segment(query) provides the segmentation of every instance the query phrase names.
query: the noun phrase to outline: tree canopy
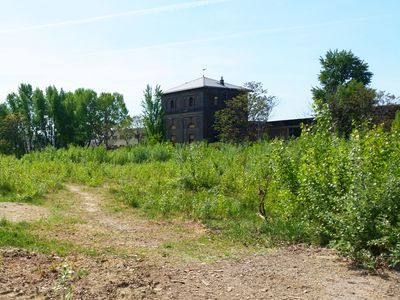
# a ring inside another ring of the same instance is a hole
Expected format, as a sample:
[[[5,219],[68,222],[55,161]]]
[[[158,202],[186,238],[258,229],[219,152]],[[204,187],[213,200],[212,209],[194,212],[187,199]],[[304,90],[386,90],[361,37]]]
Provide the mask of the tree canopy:
[[[262,82],[251,81],[253,82],[248,82],[243,85],[249,90],[247,94],[248,100],[248,120],[251,121],[262,122],[266,122],[270,115],[272,110],[277,104],[277,100],[276,96],[268,95],[268,90],[263,88]]]
[[[147,137],[150,142],[158,142],[162,141],[165,135],[164,132],[163,122],[164,114],[164,110],[162,106],[162,99],[161,101],[162,92],[161,87],[157,85],[153,92],[151,85],[147,85],[147,86],[144,92],[144,97],[141,104],[142,104],[143,123]]]
[[[248,117],[249,113],[248,102],[248,95],[245,91],[237,96],[227,101],[226,102],[226,107],[220,110],[215,113],[215,118],[214,129],[218,132],[218,136],[221,141],[226,142],[237,143],[248,139],[248,130],[249,126]]]
[[[0,152],[10,154],[22,155],[28,152],[50,146],[59,148],[71,145],[86,145],[103,143],[107,146],[109,141],[115,133],[117,128],[128,116],[123,96],[117,93],[103,93],[98,96],[93,90],[80,88],[73,92],[66,92],[53,86],[49,86],[43,91],[37,88],[33,89],[30,84],[20,84],[17,93],[10,93],[7,97],[6,102],[0,105]]]
[[[319,77],[320,86],[312,88],[315,109],[317,114],[326,111],[323,107],[327,106],[327,111],[331,116],[334,129],[340,134],[345,136],[349,134],[354,124],[358,124],[369,117],[376,102],[376,93],[374,89],[369,88],[373,73],[369,71],[369,65],[349,51],[344,50],[340,51],[336,50],[332,51],[331,50],[326,53],[325,57],[320,57],[321,69]]]
[[[253,81],[243,84],[247,89],[247,91],[241,93],[232,99],[228,99],[225,104],[225,108],[220,110],[215,113],[215,121],[214,128],[217,132],[218,136],[221,141],[235,143],[247,140],[250,138],[260,138],[262,124],[267,121],[273,108],[277,105],[277,99],[275,96],[269,95],[267,90],[263,88],[262,83]],[[255,135],[254,132],[249,132],[256,127],[257,131]]]

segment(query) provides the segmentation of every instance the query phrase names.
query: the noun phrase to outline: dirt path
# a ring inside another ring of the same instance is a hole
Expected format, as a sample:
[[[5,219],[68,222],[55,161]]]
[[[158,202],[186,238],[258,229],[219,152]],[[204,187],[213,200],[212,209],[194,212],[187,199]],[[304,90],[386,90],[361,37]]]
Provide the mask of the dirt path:
[[[400,299],[400,273],[386,271],[376,276],[355,268],[332,250],[299,246],[271,250],[260,254],[242,256],[238,259],[223,259],[209,264],[193,260],[178,260],[160,252],[141,256],[135,255],[133,250],[141,247],[148,248],[161,247],[163,242],[189,240],[208,233],[202,227],[194,222],[158,222],[129,217],[124,213],[112,213],[107,211],[104,206],[105,199],[89,190],[75,185],[68,185],[68,189],[71,197],[71,207],[68,213],[85,221],[64,230],[57,231],[58,238],[96,247],[104,247],[111,244],[126,249],[134,249],[126,256],[108,254],[92,257],[81,255],[61,257],[38,254],[14,249],[0,249],[0,299],[55,299],[71,295],[76,299]]]
[[[113,247],[128,251],[135,250],[140,247],[156,247],[168,241],[176,241],[196,238],[205,232],[204,228],[201,224],[193,222],[177,222],[155,221],[138,218],[133,214],[107,212],[105,208],[106,199],[100,196],[84,190],[82,187],[75,185],[66,185],[67,190],[77,197],[70,212],[70,216],[83,220],[82,223],[75,224],[72,228],[57,233],[58,238],[73,241],[79,245],[98,247],[102,248]]]

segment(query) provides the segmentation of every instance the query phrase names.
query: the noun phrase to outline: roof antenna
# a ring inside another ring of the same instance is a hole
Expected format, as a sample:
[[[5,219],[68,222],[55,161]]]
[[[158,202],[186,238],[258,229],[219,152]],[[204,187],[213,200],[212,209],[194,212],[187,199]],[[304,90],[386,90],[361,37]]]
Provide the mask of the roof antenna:
[[[205,74],[205,71],[208,69],[204,67],[202,70],[203,72],[203,78]]]

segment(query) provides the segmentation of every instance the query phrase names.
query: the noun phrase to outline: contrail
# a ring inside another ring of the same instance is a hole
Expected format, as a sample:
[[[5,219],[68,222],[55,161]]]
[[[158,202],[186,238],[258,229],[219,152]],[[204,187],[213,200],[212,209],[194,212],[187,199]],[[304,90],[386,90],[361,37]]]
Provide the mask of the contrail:
[[[331,26],[352,23],[357,23],[369,21],[373,19],[379,19],[385,17],[393,17],[399,15],[376,15],[378,16],[362,17],[349,19],[345,19],[325,22],[305,24],[306,25],[299,25],[278,27],[264,28],[238,32],[215,36],[208,37],[189,40],[165,43],[150,45],[140,46],[131,48],[115,50],[110,50],[98,51],[85,54],[86,55],[93,55],[112,52],[121,52],[143,50],[148,50],[152,49],[186,45],[209,42],[226,40],[231,39],[246,38],[246,37],[287,32]]]
[[[59,27],[92,23],[101,21],[109,19],[131,16],[137,16],[169,12],[199,7],[203,6],[233,1],[231,0],[199,0],[185,3],[180,3],[149,8],[129,11],[105,15],[85,18],[79,19],[67,20],[58,22],[43,24],[12,28],[0,29],[0,34],[6,34],[37,30]]]

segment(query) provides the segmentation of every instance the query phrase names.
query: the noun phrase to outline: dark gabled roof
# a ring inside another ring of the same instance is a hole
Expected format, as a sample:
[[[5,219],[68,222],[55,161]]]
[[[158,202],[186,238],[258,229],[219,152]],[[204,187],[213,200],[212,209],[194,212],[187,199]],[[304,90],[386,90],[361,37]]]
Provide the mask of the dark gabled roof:
[[[221,84],[220,80],[217,80],[209,78],[203,76],[199,78],[185,83],[176,87],[169,89],[162,93],[167,94],[182,91],[195,89],[207,87],[230,89],[241,90],[246,91],[247,89],[243,87],[227,83]]]

